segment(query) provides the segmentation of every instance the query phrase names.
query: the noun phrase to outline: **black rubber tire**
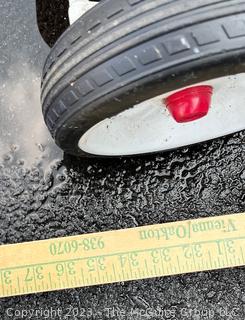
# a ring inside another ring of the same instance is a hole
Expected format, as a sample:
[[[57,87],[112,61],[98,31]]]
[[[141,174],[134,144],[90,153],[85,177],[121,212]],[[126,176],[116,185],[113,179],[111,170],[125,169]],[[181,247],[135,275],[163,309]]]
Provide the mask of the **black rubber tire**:
[[[225,75],[244,72],[245,66],[245,0],[123,0],[104,0],[89,11],[70,27],[56,43],[47,59],[44,69],[42,87],[42,102],[44,119],[57,144],[67,153],[82,156],[88,155],[78,148],[78,142],[83,133],[99,121],[116,114],[138,103],[177,88]]]

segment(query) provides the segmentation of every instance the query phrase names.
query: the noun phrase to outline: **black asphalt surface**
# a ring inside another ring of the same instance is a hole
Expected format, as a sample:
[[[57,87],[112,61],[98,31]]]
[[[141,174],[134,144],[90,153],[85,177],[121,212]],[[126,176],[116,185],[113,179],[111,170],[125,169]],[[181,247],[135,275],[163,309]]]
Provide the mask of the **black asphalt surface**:
[[[62,153],[54,144],[43,124],[39,99],[40,73],[48,48],[42,40],[37,30],[34,0],[0,0],[0,135],[0,243],[5,244],[123,228],[245,211],[244,183],[245,179],[245,136],[244,132],[193,147],[162,154],[139,158],[132,158],[113,160],[92,160],[76,159]],[[204,320],[209,319],[245,319],[245,282],[244,267],[224,270],[91,287],[2,299],[0,301],[0,319],[7,319],[182,319]]]

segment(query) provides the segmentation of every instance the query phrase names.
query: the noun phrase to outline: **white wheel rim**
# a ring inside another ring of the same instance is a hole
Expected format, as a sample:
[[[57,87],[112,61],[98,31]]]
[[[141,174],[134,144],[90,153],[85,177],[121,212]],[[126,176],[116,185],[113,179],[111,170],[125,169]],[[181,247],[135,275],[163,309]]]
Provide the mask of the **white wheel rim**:
[[[72,24],[84,14],[89,10],[96,5],[96,2],[92,2],[88,0],[69,0],[69,12],[68,12],[70,24]]]
[[[214,88],[211,106],[208,115],[202,118],[191,122],[183,123],[177,123],[163,104],[163,99],[176,91],[169,92],[139,104],[109,119],[103,120],[88,130],[80,139],[78,144],[80,149],[87,153],[104,156],[123,156],[150,153],[172,149],[206,141],[245,129],[245,72],[241,74],[219,78],[200,83],[210,85]]]

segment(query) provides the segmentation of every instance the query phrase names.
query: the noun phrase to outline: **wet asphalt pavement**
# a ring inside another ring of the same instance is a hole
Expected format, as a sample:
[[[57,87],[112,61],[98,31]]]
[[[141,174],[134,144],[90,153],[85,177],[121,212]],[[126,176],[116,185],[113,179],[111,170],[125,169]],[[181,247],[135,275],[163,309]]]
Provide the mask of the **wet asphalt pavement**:
[[[0,243],[5,244],[123,228],[245,211],[244,185],[245,181],[245,131],[234,135],[196,146],[164,154],[132,159],[104,160],[93,160],[77,159],[63,154],[54,144],[43,124],[39,99],[40,76],[42,64],[49,50],[38,34],[35,18],[35,0],[0,0],[0,21],[1,26],[0,41],[0,160]],[[191,319],[195,320],[202,319],[245,319],[245,282],[244,267],[225,270],[130,282],[2,299],[0,303],[0,319]],[[34,314],[22,317],[20,312],[33,310]],[[146,317],[147,312],[156,314]]]

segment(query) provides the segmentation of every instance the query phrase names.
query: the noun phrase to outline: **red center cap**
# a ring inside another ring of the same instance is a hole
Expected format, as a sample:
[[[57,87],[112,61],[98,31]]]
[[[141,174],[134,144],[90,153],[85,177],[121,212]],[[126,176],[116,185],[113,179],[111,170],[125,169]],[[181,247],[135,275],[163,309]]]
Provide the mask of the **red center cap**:
[[[180,123],[193,121],[201,118],[207,115],[210,107],[213,90],[213,87],[206,85],[199,85],[201,86],[196,86],[184,89],[175,93],[164,99],[165,104],[175,120]]]

